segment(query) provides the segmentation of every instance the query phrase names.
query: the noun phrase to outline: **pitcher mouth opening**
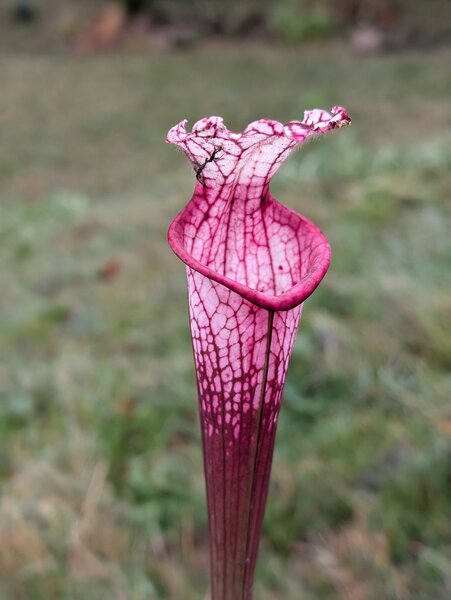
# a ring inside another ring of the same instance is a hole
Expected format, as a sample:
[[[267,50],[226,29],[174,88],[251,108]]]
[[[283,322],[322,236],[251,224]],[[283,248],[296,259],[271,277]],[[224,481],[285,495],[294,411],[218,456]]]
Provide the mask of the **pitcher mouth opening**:
[[[316,225],[305,217],[293,211],[282,205],[271,196],[271,201],[281,207],[288,214],[299,222],[299,227],[302,237],[306,236],[314,243],[309,247],[310,254],[303,273],[299,272],[299,278],[289,287],[277,293],[275,287],[262,291],[258,285],[254,286],[247,285],[238,279],[227,276],[220,270],[214,269],[203,261],[197,259],[186,247],[184,229],[184,215],[190,204],[179,213],[169,227],[168,236],[169,244],[176,255],[190,268],[226,287],[253,304],[270,311],[287,311],[299,305],[311,295],[323,279],[330,265],[331,257],[331,249],[326,237]]]

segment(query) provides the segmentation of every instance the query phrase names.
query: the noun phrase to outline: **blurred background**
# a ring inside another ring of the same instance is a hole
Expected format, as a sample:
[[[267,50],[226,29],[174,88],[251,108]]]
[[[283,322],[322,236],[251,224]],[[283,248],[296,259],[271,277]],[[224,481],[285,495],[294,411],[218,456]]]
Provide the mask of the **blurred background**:
[[[166,227],[190,196],[195,179],[185,156],[163,142],[168,129],[180,120],[219,114],[237,132],[257,118],[300,119],[305,108],[344,105],[354,120],[351,128],[306,146],[286,163],[273,181],[273,193],[283,202],[308,216],[324,230],[333,247],[333,264],[318,292],[308,300],[290,368],[280,423],[255,592],[255,600],[449,600],[451,593],[451,15],[450,1],[304,0],[143,0],[116,2],[89,0],[0,0],[0,600],[182,600],[204,600],[208,587],[207,525],[193,364],[188,329],[184,267],[166,246]]]

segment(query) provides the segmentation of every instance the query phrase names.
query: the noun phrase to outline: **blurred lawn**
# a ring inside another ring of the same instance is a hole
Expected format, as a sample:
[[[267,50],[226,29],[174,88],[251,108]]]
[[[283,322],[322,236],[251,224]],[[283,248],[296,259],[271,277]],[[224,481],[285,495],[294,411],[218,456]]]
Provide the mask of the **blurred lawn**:
[[[163,143],[167,129],[181,119],[220,113],[233,130],[264,116],[286,121],[301,116],[304,108],[344,104],[353,118],[352,128],[302,149],[283,168],[272,186],[276,197],[319,223],[332,242],[334,256],[331,270],[318,292],[308,301],[290,369],[279,429],[273,476],[255,594],[256,600],[448,600],[451,596],[451,210],[449,198],[451,186],[451,51],[357,59],[339,44],[290,49],[251,44],[234,47],[217,43],[183,53],[88,58],[4,56],[0,59],[1,296],[0,303],[0,600],[204,599],[208,584],[206,519],[193,366],[188,332],[184,268],[166,246],[166,226],[190,195],[194,179],[184,156]]]

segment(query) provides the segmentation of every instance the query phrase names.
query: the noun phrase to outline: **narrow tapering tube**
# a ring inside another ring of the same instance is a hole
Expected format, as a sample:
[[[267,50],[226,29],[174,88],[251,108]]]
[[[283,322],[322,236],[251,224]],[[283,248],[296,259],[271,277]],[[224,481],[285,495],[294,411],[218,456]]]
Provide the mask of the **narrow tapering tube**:
[[[218,117],[200,120],[187,134],[184,121],[169,132],[167,140],[181,146],[194,166],[197,182],[192,199],[173,222],[169,230],[169,244],[187,266],[190,322],[197,377],[209,520],[212,600],[251,600],[255,568],[269,482],[277,423],[288,364],[300,318],[303,301],[314,291],[326,273],[330,260],[330,245],[319,229],[304,217],[284,207],[269,194],[269,181],[281,163],[295,147],[311,137],[349,123],[350,119],[341,107],[333,107],[331,114],[318,110],[306,112],[304,121],[283,124],[267,120],[253,122],[241,135],[228,131]]]
[[[278,414],[288,361],[299,321],[300,306],[285,312],[276,312],[258,307],[227,288],[210,280],[192,269],[188,269],[191,328],[198,384],[210,530],[213,599],[218,600],[237,600],[250,597],[269,480]]]

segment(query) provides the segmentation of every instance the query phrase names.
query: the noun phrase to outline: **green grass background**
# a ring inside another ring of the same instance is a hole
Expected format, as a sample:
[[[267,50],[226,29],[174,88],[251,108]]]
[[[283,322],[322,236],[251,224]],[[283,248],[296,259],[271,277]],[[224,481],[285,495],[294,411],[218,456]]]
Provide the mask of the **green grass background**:
[[[333,250],[332,267],[320,288],[307,303],[290,367],[281,417],[255,591],[255,600],[448,600],[451,596],[451,109],[451,50],[360,58],[339,42],[290,48],[260,43],[234,45],[216,42],[182,52],[73,57],[67,54],[40,56],[5,54],[0,58],[0,600],[202,600],[208,597],[207,527],[192,356],[188,330],[184,268],[166,245],[166,227],[191,194],[194,178],[184,155],[164,143],[165,132],[178,121],[219,113],[235,131],[261,116],[285,121],[301,117],[304,108],[344,105],[354,120],[351,128],[309,145],[293,156],[274,179],[273,192],[280,200],[315,221],[329,237]]]

